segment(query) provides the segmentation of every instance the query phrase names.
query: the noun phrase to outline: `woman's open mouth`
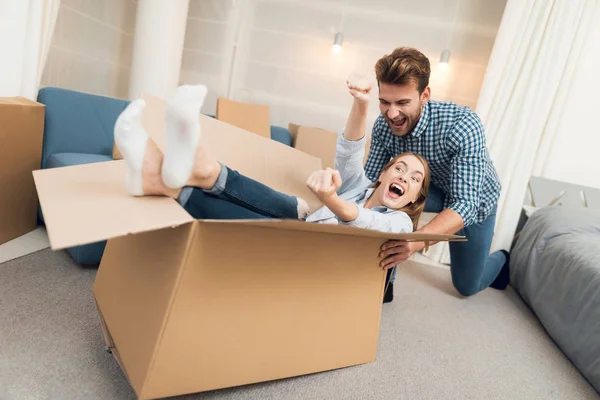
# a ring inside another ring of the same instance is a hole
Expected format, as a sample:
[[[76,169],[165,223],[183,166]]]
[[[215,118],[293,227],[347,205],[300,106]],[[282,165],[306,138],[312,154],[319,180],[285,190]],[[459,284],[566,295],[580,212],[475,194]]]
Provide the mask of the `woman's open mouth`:
[[[388,194],[390,198],[396,199],[400,198],[405,193],[405,189],[400,185],[396,183],[392,183],[389,187],[388,190]]]

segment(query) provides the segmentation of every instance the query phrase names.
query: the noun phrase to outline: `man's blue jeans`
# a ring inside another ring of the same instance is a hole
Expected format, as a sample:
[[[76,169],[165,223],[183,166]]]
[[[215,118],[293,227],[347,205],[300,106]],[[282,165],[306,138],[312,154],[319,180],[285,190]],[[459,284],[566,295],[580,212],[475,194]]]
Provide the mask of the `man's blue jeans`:
[[[468,242],[450,242],[451,273],[453,284],[460,294],[464,296],[470,296],[488,287],[498,275],[506,260],[505,255],[500,251],[489,254],[494,232],[496,216],[496,207],[492,213],[483,221],[461,229],[455,234],[467,237]],[[442,211],[445,195],[443,191],[434,185],[430,185],[429,192],[424,211],[438,213]]]

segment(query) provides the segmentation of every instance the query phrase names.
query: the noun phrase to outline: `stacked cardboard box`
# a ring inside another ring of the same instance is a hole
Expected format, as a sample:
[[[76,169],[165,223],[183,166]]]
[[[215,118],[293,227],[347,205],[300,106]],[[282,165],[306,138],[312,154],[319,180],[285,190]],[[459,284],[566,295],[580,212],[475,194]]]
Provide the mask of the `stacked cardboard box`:
[[[270,113],[267,105],[238,102],[225,98],[221,97],[217,99],[216,118],[221,121],[225,122],[243,129],[247,131],[252,132],[267,138],[271,138],[270,129]]]
[[[37,223],[37,208],[38,202],[32,175],[32,171],[40,168],[44,125],[44,106],[38,103],[22,97],[0,98],[0,244],[34,230]]]

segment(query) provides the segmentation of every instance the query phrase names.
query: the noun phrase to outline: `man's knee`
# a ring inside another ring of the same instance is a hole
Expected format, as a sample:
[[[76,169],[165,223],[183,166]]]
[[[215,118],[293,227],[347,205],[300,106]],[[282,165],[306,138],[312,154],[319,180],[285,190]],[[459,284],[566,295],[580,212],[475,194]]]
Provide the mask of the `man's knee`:
[[[481,290],[478,282],[476,282],[472,279],[468,279],[453,277],[452,280],[454,286],[461,296],[467,297],[471,296],[477,293]]]

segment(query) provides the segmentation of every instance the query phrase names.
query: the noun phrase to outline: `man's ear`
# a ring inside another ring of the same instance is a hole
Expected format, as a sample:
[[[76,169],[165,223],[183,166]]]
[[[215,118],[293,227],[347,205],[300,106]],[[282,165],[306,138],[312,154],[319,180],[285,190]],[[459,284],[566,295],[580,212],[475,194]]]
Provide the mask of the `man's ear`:
[[[431,97],[431,91],[429,86],[427,86],[423,91],[421,94],[421,101],[423,104],[429,101]]]

